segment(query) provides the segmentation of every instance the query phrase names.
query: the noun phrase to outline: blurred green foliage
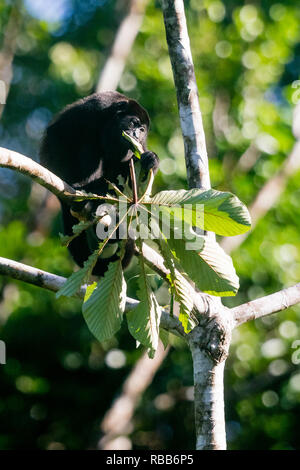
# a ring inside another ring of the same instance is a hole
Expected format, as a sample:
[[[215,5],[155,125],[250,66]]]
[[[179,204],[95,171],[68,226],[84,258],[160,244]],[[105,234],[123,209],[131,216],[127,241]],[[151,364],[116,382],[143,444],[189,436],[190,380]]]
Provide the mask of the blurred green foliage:
[[[205,0],[186,0],[185,4],[209,154],[212,187],[232,191],[247,204],[251,203],[258,191],[278,170],[293,147],[294,139],[291,132],[292,114],[297,89],[291,86],[299,77],[300,53],[299,37],[300,7],[294,0],[277,1]],[[75,299],[56,299],[53,294],[8,278],[0,277],[0,337],[7,345],[7,364],[0,367],[0,449],[71,449],[94,448],[99,440],[101,419],[141,353],[124,327],[114,340],[101,346],[93,339],[80,313],[80,302]],[[92,92],[124,12],[124,1],[54,0],[50,3],[27,0],[21,6],[22,22],[18,32],[11,90],[0,125],[0,145],[36,158],[42,132],[54,113],[77,98]],[[286,311],[242,326],[235,332],[226,370],[226,412],[229,449],[300,449],[300,437],[297,426],[300,415],[300,371],[292,362],[293,342],[299,338],[300,307],[296,306]],[[159,2],[151,0],[139,35],[135,43],[119,87],[120,91],[139,100],[148,110],[152,120],[149,147],[158,153],[162,161],[154,190],[187,188],[184,158],[174,87]],[[232,307],[300,281],[300,173],[294,173],[278,203],[258,224],[254,231],[232,256],[242,285],[238,296],[225,302]],[[74,266],[65,248],[61,247],[58,236],[60,220],[54,198],[46,198],[46,192],[15,172],[2,169],[0,181],[0,255],[61,275],[69,276]],[[174,346],[136,410],[133,429],[129,437],[135,449],[189,449],[194,447],[191,357],[185,346],[175,341]],[[0,0],[0,50],[13,1]],[[256,160],[245,172],[236,164],[252,143],[256,150]],[[137,268],[134,262],[127,274],[130,295],[135,297]],[[163,302],[167,302],[166,291],[154,278]]]

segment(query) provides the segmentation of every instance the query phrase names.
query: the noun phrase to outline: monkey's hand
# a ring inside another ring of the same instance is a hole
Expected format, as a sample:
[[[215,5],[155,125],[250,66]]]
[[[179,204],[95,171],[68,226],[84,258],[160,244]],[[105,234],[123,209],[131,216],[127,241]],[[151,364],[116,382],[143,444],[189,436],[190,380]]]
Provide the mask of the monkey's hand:
[[[157,155],[154,152],[150,151],[145,151],[141,156],[141,164],[146,177],[151,168],[153,172],[154,175],[157,171],[159,166],[159,159]]]

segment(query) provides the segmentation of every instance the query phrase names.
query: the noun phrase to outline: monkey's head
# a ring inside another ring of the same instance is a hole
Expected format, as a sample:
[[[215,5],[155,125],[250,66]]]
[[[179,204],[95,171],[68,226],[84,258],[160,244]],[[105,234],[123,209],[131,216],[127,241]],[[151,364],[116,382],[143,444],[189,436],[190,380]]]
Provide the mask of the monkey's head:
[[[115,98],[119,98],[119,101],[112,104],[110,111],[114,110],[110,114],[110,124],[108,128],[108,133],[107,138],[110,139],[110,145],[118,149],[119,160],[123,161],[123,162],[128,160],[132,157],[131,146],[129,142],[122,136],[123,131],[131,136],[141,144],[144,150],[146,147],[146,143],[150,122],[150,121],[147,111],[134,100],[126,97],[118,93],[114,93]],[[122,149],[122,155],[120,155],[120,149]]]

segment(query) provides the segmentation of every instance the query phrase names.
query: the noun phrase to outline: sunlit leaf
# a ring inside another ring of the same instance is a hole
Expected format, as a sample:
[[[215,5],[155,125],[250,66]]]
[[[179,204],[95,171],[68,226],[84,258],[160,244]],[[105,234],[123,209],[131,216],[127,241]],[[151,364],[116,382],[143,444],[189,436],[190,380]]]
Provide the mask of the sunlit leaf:
[[[246,207],[236,196],[231,193],[211,190],[190,189],[192,190],[163,191],[150,198],[142,202],[145,204],[152,204],[152,212],[154,215],[160,213],[170,215],[174,218],[201,229],[214,232],[219,235],[230,236],[241,234],[249,230],[251,224],[249,212]]]
[[[104,277],[100,279],[92,293],[84,303],[82,309],[83,315],[90,330],[97,339],[101,342],[111,338],[119,329],[121,325],[126,301],[126,285],[123,274],[121,260],[109,264],[108,270],[105,272]]]
[[[61,288],[56,294],[57,299],[61,296],[66,296],[70,297],[76,294],[80,288],[88,279],[97,261],[98,257],[98,251],[96,251],[90,255],[88,259],[84,263],[84,267],[73,273],[67,280]]]
[[[139,262],[141,271],[138,283],[139,287],[138,294],[140,301],[139,305],[127,314],[127,319],[129,331],[135,339],[148,348],[149,357],[153,358],[158,346],[160,320],[161,316],[161,309],[151,289],[148,277],[145,270],[145,266],[143,258],[139,256]]]

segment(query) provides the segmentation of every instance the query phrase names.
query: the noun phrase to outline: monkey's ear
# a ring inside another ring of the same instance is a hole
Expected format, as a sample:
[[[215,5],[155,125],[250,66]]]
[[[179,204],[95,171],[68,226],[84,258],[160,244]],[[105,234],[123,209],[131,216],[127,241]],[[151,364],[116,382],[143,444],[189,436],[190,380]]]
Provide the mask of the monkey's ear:
[[[147,112],[138,102],[134,100],[130,100],[130,102],[128,104],[128,110],[130,113],[131,114],[136,116],[140,118],[140,119],[143,124],[147,124],[146,125],[149,130],[150,124],[150,120],[149,116]]]
[[[122,113],[126,113],[127,115],[128,106],[128,102],[124,101],[120,101],[110,105],[109,109],[109,114],[110,118],[117,115]]]

